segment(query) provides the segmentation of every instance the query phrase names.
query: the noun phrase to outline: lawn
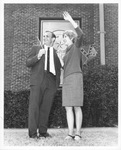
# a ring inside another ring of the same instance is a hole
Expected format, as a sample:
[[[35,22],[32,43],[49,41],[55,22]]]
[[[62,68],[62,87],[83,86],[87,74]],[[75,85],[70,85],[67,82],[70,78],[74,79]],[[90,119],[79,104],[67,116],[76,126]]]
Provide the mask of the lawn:
[[[48,131],[52,136],[52,138],[48,138],[44,139],[43,138],[39,139],[30,139],[28,136],[28,130],[26,129],[5,129],[4,132],[4,146],[118,146],[118,128],[82,128],[82,135],[81,133],[82,138],[80,141],[70,140],[64,140],[68,132],[68,130],[66,129],[48,129]]]

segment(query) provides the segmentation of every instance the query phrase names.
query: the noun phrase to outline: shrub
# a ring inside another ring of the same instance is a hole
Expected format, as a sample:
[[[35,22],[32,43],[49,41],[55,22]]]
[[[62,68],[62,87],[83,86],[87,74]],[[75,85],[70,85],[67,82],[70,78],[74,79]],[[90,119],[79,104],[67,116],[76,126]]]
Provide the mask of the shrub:
[[[84,98],[84,105],[83,109],[84,113],[84,124],[87,125],[87,121],[91,126],[112,126],[117,125],[118,121],[118,70],[116,67],[102,66],[96,66],[98,67],[88,69],[88,73],[84,74],[84,93],[85,91]],[[88,120],[91,119],[91,122]]]
[[[118,68],[114,67],[104,66],[97,66],[93,68],[87,68],[87,72],[84,72],[84,106],[82,107],[83,113],[83,127],[94,127],[94,126],[98,127],[102,127],[113,126],[118,125]],[[7,128],[27,128],[28,126],[28,107],[30,91],[27,90],[18,92],[5,91],[4,96],[4,127]],[[61,95],[62,93],[61,89],[59,89],[54,99],[53,105],[50,113],[48,125],[53,128],[56,127],[56,128],[67,127],[66,114],[64,107],[62,107],[62,99]]]
[[[28,123],[28,108],[29,96],[30,92],[26,90],[26,91],[17,92],[5,91],[4,96],[4,127],[7,128],[22,128],[27,127]]]

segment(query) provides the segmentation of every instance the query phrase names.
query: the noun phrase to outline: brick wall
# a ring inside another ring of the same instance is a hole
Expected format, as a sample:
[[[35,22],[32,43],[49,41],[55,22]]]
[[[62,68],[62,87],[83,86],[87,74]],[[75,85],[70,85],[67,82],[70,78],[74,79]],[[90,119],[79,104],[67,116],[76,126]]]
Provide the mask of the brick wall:
[[[4,20],[5,32],[5,44],[4,42],[5,47],[4,51],[5,57],[5,61],[4,65],[5,71],[4,70],[5,77],[4,75],[5,81],[5,90],[17,91],[22,90],[29,89],[30,70],[26,66],[26,57],[32,46],[32,45],[37,43],[38,29],[38,25],[39,17],[56,18],[62,18],[62,12],[66,10],[72,15],[72,17],[78,18],[78,17],[82,19],[82,28],[84,32],[84,44],[86,45],[94,43],[98,53],[97,57],[93,60],[91,65],[100,65],[99,38],[99,34],[96,33],[99,31],[99,9],[98,4],[5,4],[4,10],[5,12]],[[117,5],[105,4],[105,15],[106,47],[106,63],[109,64],[117,65],[117,48],[118,50],[117,43]]]

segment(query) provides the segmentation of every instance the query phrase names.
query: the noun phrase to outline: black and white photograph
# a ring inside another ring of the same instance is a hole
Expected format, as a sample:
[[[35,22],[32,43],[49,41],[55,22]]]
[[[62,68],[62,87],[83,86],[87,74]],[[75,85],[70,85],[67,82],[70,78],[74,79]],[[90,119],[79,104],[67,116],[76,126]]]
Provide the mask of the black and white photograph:
[[[120,106],[119,77],[119,59],[120,43],[119,39],[120,23],[120,1],[77,1],[73,2],[69,1],[65,2],[61,1],[28,1],[5,1],[1,2],[0,6],[2,10],[0,15],[1,19],[1,62],[2,74],[1,72],[0,101],[0,143],[2,143],[0,149],[49,149],[83,149],[112,149],[119,150],[121,146],[120,142],[121,138],[120,131]]]

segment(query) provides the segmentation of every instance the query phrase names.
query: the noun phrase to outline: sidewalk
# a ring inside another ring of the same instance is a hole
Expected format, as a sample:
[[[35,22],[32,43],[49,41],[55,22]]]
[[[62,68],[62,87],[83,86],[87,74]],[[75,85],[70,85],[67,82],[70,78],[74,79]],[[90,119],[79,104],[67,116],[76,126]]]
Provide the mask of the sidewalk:
[[[72,140],[64,140],[68,132],[68,130],[66,129],[48,129],[48,131],[52,136],[52,138],[40,139],[30,139],[28,136],[28,129],[4,129],[4,146],[118,146],[118,128],[114,127],[115,128],[82,128],[82,140],[78,141],[79,142]]]

